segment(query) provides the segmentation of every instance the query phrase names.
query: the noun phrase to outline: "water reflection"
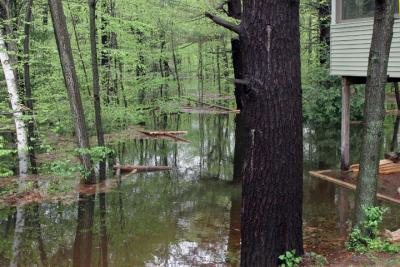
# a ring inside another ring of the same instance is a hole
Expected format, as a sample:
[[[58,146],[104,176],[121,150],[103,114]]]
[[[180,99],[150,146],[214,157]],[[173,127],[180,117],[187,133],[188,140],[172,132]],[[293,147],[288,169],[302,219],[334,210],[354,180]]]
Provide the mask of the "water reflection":
[[[241,128],[235,128],[235,117],[230,115],[217,115],[196,114],[154,117],[148,125],[149,129],[188,130],[191,144],[178,143],[167,140],[127,140],[114,143],[115,157],[108,164],[168,165],[174,167],[173,171],[165,173],[145,173],[129,176],[114,175],[115,188],[110,192],[93,195],[80,195],[76,204],[66,205],[59,203],[41,203],[24,207],[0,210],[0,266],[33,266],[186,266],[209,265],[235,266],[239,263],[240,237],[240,213],[241,199],[240,184],[232,183],[234,160],[241,161],[240,157],[234,159],[235,147],[235,135],[240,133]],[[304,212],[305,244],[307,249],[325,254],[343,244],[352,215],[354,203],[354,192],[308,176],[308,170],[338,168],[340,139],[339,127],[321,127],[309,126],[304,128],[304,156],[305,160],[304,185]],[[362,125],[353,125],[351,133],[352,159],[357,162]],[[397,120],[386,125],[385,149],[393,144],[396,127]],[[398,212],[392,212],[386,222],[387,227],[395,227],[400,220]],[[18,208],[24,219],[23,228],[18,222]],[[236,169],[235,176],[240,181],[240,169]],[[399,208],[391,206],[395,211]]]
[[[81,194],[79,197],[78,206],[78,215],[76,232],[74,245],[73,250],[73,267],[90,267],[92,259],[92,247],[93,235],[94,217],[95,195],[85,195]]]

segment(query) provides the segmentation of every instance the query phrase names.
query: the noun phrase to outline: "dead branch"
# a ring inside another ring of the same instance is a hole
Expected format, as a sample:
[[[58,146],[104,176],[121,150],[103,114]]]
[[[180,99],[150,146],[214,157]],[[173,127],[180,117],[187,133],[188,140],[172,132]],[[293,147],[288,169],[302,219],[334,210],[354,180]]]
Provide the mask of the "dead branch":
[[[237,25],[227,21],[208,12],[205,12],[205,16],[213,21],[214,23],[234,32],[238,34],[240,34],[240,25]]]
[[[142,131],[138,131],[148,136],[155,137],[161,137],[163,136],[171,138],[175,140],[175,141],[179,141],[187,143],[191,143],[191,141],[183,138],[177,137],[176,135],[182,134],[186,134],[188,133],[184,131],[166,132],[154,132]]]
[[[222,106],[214,104],[211,104],[207,103],[192,99],[188,98],[189,101],[192,101],[199,104],[204,105],[215,108],[228,112],[236,113],[240,113],[240,110],[237,110]]]
[[[116,171],[120,171],[118,172],[127,174],[126,173],[130,174],[146,172],[168,171],[172,170],[172,168],[168,166],[145,166],[125,165],[117,165],[112,168]]]

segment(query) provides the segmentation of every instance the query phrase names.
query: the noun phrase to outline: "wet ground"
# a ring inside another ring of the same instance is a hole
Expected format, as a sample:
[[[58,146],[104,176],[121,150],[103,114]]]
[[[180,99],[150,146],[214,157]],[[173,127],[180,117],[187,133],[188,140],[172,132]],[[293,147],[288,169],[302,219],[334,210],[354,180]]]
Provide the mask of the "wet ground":
[[[124,164],[172,166],[174,170],[169,172],[145,173],[116,177],[110,170],[109,177],[113,184],[112,189],[90,196],[82,194],[74,196],[73,205],[60,202],[44,202],[22,206],[0,209],[0,267],[15,264],[19,266],[207,266],[236,266],[239,260],[240,250],[240,187],[232,183],[235,133],[234,122],[235,114],[188,114],[155,118],[147,125],[149,129],[186,130],[190,133],[184,137],[191,140],[190,144],[174,142],[166,139],[124,140],[113,140],[112,148],[117,152],[114,160]],[[304,185],[304,215],[305,249],[334,259],[342,249],[347,235],[348,223],[352,218],[355,192],[309,176],[308,171],[339,168],[340,127],[336,126],[329,127],[323,125],[304,127],[304,154],[305,158]],[[400,209],[392,203],[381,202],[392,209],[385,219],[385,227],[392,230],[400,228]],[[351,140],[352,161],[357,162],[361,139],[361,125],[352,125]],[[384,148],[387,152],[392,142],[394,118],[388,118],[386,124]]]

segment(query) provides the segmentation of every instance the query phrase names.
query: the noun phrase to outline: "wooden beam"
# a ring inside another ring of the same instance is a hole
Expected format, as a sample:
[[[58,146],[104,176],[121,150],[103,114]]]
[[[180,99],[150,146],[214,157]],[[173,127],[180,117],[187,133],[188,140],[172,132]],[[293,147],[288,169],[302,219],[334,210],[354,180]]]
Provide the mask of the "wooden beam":
[[[349,189],[356,190],[356,185],[331,177],[322,173],[327,171],[312,171],[308,173],[310,174],[310,175],[333,183],[338,185]],[[378,193],[377,196],[377,198],[384,200],[393,202],[399,204],[400,204],[400,200]]]
[[[346,77],[342,77],[342,106],[341,129],[341,169],[345,171],[349,170],[350,156],[349,152],[350,134],[350,82]]]

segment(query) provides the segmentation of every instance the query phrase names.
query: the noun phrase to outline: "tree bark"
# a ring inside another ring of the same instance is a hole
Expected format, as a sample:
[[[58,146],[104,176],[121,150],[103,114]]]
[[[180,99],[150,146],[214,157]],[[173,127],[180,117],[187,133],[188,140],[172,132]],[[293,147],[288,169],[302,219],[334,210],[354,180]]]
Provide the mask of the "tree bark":
[[[241,43],[239,39],[234,37],[231,41],[232,51],[232,58],[234,71],[234,75],[235,79],[239,79],[239,80],[243,79],[243,64],[241,47]],[[245,90],[245,85],[235,84],[235,97],[236,101],[237,109],[240,110],[243,108],[243,99]]]
[[[83,59],[82,51],[80,47],[80,43],[77,32],[76,26],[77,22],[75,16],[74,16],[70,7],[69,3],[67,3],[67,8],[68,8],[71,15],[72,28],[73,30],[77,48],[79,57],[82,67],[84,74],[86,85],[87,91],[89,96],[91,95],[89,83],[89,79],[88,78],[86,65]]]
[[[174,33],[171,33],[171,44],[172,54],[174,66],[175,76],[177,84],[178,94],[179,98],[182,94],[182,90],[180,80],[178,65],[178,63],[175,50],[176,50],[175,43]]]
[[[230,16],[236,19],[240,19],[242,14],[242,7],[241,0],[229,0],[228,3],[228,12],[229,16]]]
[[[318,9],[318,16],[320,47],[321,45],[319,56],[320,60],[320,64],[323,65],[326,63],[329,57],[330,47],[330,30],[331,18],[330,20],[331,12],[331,8],[330,1],[320,1]]]
[[[364,113],[365,121],[363,142],[360,166],[360,174],[357,183],[356,210],[356,225],[361,225],[365,218],[363,207],[370,207],[375,205],[377,189],[377,180],[379,164],[379,158],[383,133],[383,125],[385,113],[384,107],[385,95],[385,87],[387,80],[387,71],[391,44],[392,40],[394,19],[393,4],[393,0],[375,0],[375,14],[372,41],[370,52],[365,97],[365,108]]]
[[[394,128],[392,137],[392,141],[390,147],[390,151],[392,152],[396,152],[398,145],[398,136],[400,125],[400,116],[397,116],[394,124]]]
[[[89,0],[88,4],[89,4],[90,33],[91,55],[92,67],[92,71],[93,95],[95,114],[95,124],[97,136],[98,146],[103,147],[105,146],[104,135],[102,124],[101,107],[100,89],[99,74],[97,52],[96,24],[96,0]],[[99,174],[100,180],[105,180],[106,168],[104,160],[99,163]]]
[[[32,117],[34,108],[33,105],[32,92],[30,76],[30,24],[32,20],[32,8],[33,0],[28,0],[26,4],[26,9],[24,29],[24,36],[25,34],[24,43],[24,66],[23,64],[24,72],[24,78],[25,98],[27,108],[29,109],[28,114]],[[37,174],[37,166],[35,156],[35,135],[34,122],[33,118],[30,118],[28,124],[28,138],[29,154],[31,166],[31,170],[32,174]]]
[[[48,0],[54,29],[55,37],[58,49],[61,64],[70,104],[71,110],[75,125],[75,131],[79,148],[86,149],[90,147],[84,112],[82,104],[79,85],[72,53],[71,45],[67,27],[66,20],[61,0]],[[81,154],[81,161],[88,177],[82,182],[89,183],[95,183],[95,178],[93,174],[91,159],[89,154]]]
[[[6,81],[9,98],[13,113],[16,130],[17,141],[17,145],[19,168],[19,174],[21,178],[27,177],[28,171],[28,141],[25,122],[24,123],[23,116],[22,104],[18,93],[17,84],[14,71],[11,65],[9,56],[6,47],[4,40],[3,34],[0,29],[0,59]]]
[[[399,86],[398,82],[395,82],[394,85],[395,90],[395,94],[396,102],[398,110],[400,110],[400,93]]]
[[[272,1],[249,0],[244,2],[242,25],[240,36],[242,47],[245,70],[245,77],[249,82],[249,90],[242,113],[245,123],[246,135],[248,140],[244,171],[241,233],[242,239],[241,266],[277,266],[279,262],[278,257],[287,251],[295,250],[298,255],[303,255],[302,222],[303,175],[302,93],[301,88],[300,59],[299,8],[299,1],[288,0]]]

